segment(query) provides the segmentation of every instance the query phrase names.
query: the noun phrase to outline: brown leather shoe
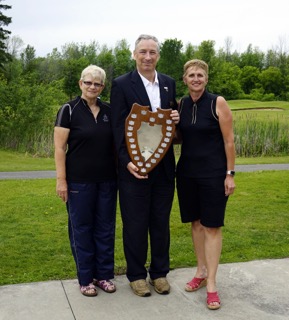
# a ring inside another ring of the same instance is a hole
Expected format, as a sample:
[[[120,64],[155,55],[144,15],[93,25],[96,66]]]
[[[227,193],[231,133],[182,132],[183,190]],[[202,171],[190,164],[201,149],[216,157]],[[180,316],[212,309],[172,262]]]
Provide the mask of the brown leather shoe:
[[[166,278],[165,277],[161,277],[154,280],[150,279],[150,284],[154,286],[155,291],[160,294],[169,294],[170,290],[170,286]]]
[[[141,279],[139,280],[138,280],[130,282],[130,285],[134,293],[139,296],[143,297],[147,297],[151,295],[151,293],[147,283],[146,280],[142,279]]]

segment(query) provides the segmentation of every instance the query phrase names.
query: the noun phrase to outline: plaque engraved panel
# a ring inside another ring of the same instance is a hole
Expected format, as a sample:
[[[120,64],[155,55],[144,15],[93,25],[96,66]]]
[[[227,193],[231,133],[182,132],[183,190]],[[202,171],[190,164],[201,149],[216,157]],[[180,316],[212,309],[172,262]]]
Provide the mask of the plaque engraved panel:
[[[175,134],[175,125],[170,117],[171,109],[162,109],[158,108],[156,112],[151,112],[148,106],[142,106],[135,103],[132,107],[131,111],[126,120],[125,127],[125,135],[127,148],[132,162],[139,168],[139,174],[145,175],[151,171],[163,158],[171,144]]]

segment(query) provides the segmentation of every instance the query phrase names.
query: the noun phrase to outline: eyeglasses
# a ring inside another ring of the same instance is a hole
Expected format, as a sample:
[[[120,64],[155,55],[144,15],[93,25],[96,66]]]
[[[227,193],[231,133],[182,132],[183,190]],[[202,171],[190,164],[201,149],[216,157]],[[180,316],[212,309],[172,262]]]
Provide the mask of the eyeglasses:
[[[100,88],[104,86],[105,85],[96,82],[94,83],[90,81],[82,81],[86,86],[91,87],[92,85],[96,88]]]

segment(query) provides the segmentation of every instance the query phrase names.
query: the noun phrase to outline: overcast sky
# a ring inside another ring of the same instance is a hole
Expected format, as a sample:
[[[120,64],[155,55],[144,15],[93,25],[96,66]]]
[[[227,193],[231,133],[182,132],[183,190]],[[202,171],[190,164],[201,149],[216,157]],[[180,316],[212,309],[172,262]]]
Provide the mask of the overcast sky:
[[[60,52],[63,45],[69,43],[88,44],[92,41],[96,41],[101,45],[115,46],[118,41],[126,39],[132,48],[137,37],[142,33],[153,34],[162,42],[167,39],[174,39],[181,40],[185,46],[188,42],[195,46],[206,40],[214,40],[216,44],[215,49],[225,46],[225,39],[230,38],[232,42],[232,51],[244,52],[250,43],[264,52],[270,49],[276,48],[283,42],[289,50],[289,0],[199,0],[147,0],[143,1],[131,0],[3,0],[2,4],[11,5],[12,9],[3,11],[4,15],[12,18],[12,23],[6,28],[12,32],[11,36],[19,36],[26,45],[34,46],[37,56],[45,56],[57,47]]]

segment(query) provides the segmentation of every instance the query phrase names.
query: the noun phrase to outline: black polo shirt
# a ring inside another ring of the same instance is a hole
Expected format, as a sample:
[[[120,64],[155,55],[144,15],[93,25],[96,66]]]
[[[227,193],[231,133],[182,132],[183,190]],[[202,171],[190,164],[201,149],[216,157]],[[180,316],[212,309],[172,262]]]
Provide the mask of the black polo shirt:
[[[84,99],[80,97],[76,97],[75,99],[65,104],[59,109],[56,120],[55,126],[62,127],[70,129],[68,140],[68,147],[66,155],[66,177],[68,182],[86,183],[101,182],[114,179],[116,178],[116,172],[115,155],[113,141],[113,136],[111,128],[111,114],[110,105],[101,101],[98,97],[97,105],[101,108],[96,119]]]

